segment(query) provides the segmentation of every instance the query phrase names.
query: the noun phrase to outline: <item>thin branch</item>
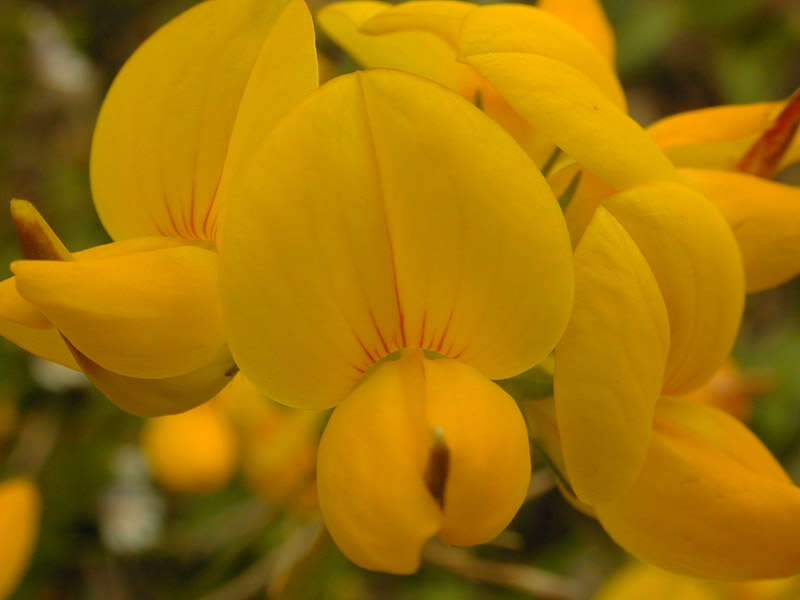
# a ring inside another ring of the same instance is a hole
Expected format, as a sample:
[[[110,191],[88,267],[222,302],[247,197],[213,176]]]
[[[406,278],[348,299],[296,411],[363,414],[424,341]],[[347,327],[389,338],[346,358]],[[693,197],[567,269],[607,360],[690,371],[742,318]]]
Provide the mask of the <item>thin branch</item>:
[[[513,588],[545,600],[577,600],[585,595],[584,586],[575,580],[563,577],[526,565],[486,560],[476,557],[466,550],[443,546],[436,542],[431,542],[426,548],[423,556],[427,562],[471,581]]]

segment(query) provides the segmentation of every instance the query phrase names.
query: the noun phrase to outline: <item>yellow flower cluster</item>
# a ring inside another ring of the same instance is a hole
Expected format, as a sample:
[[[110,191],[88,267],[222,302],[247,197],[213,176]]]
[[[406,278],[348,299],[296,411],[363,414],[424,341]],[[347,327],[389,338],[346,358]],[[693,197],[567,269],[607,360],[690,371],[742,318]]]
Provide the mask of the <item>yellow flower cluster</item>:
[[[197,5],[155,33],[125,64],[103,104],[92,144],[91,181],[97,211],[115,243],[70,254],[30,204],[16,200],[11,207],[25,259],[11,264],[15,277],[0,284],[0,334],[36,354],[82,370],[117,405],[136,414],[153,416],[189,410],[226,388],[229,404],[254,390],[280,403],[308,410],[335,407],[320,441],[316,469],[320,508],[333,539],[350,559],[365,568],[396,573],[416,571],[424,543],[433,536],[463,547],[489,541],[507,526],[526,496],[530,475],[529,433],[516,401],[492,381],[518,376],[554,354],[554,396],[529,411],[532,433],[564,475],[564,492],[635,556],[675,571],[711,578],[779,577],[800,573],[800,492],[760,442],[740,423],[719,410],[683,396],[702,386],[726,360],[737,334],[746,291],[773,287],[800,272],[800,191],[764,179],[800,157],[800,100],[679,115],[644,130],[627,115],[625,95],[613,69],[614,37],[596,0],[547,0],[534,7],[512,4],[482,6],[453,0],[336,2],[318,12],[318,25],[368,70],[342,75],[319,87],[312,18],[302,0],[217,0]],[[219,459],[195,480],[182,478],[193,465],[157,467],[155,472],[182,489],[224,482],[233,460]],[[150,425],[144,441],[154,457],[169,454],[178,434],[164,421]],[[272,470],[287,452],[253,458],[254,470]],[[196,431],[216,431],[203,408],[194,413]]]

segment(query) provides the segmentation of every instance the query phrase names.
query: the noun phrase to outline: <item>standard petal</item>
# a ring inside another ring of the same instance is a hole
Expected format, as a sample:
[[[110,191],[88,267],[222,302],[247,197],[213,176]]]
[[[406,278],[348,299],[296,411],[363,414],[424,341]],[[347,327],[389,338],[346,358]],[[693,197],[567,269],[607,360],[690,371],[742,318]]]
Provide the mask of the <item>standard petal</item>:
[[[667,158],[636,122],[619,109],[586,75],[560,61],[540,55],[521,53],[492,53],[469,55],[462,58],[477,69],[498,91],[512,107],[539,132],[546,136],[581,165],[619,189],[654,179],[676,180],[677,173]]]
[[[680,113],[665,118],[648,127],[647,131],[677,166],[733,170],[760,136],[771,127],[786,105],[787,101],[713,107]],[[800,136],[795,135],[794,140],[786,151],[777,168],[781,169],[800,160]]]
[[[214,234],[215,202],[227,155],[248,152],[256,129],[263,135],[285,112],[317,85],[316,59],[311,18],[302,0],[222,0],[198,4],[157,31],[129,59],[114,82],[104,102],[94,134],[91,159],[92,190],[99,216],[114,239],[151,235],[165,235],[191,239],[212,239]]]
[[[596,84],[616,106],[625,111],[626,101],[621,85],[608,61],[574,29],[552,14],[537,7],[511,4],[500,4],[480,8],[468,14],[464,20],[459,43],[460,54],[467,57],[492,53],[522,53],[543,56],[560,61],[579,71]]]
[[[668,317],[656,280],[642,254],[626,231],[605,209],[599,208],[575,252],[575,302],[569,325],[555,352],[554,388],[558,422],[567,476],[579,499],[589,504],[611,500],[626,491],[636,479],[645,460],[650,440],[654,407],[660,395],[669,343]]]
[[[211,399],[227,385],[237,369],[229,356],[212,357],[209,363],[192,372],[172,377],[153,379],[147,379],[128,377],[109,371],[100,366],[84,355],[68,342],[66,342],[80,369],[101,392],[121,410],[143,417],[155,417],[179,413],[189,410]]]
[[[577,30],[582,35],[600,52],[611,65],[615,65],[616,43],[614,33],[604,11],[602,4],[599,0],[539,0],[537,7],[554,15]]]
[[[635,556],[662,567],[694,576],[718,579],[757,579],[781,577],[796,574],[800,567],[800,492],[760,441],[739,422],[721,411],[689,401],[663,398],[658,407],[652,445],[639,479],[624,496],[609,504],[595,507],[601,523],[616,541]]]
[[[320,504],[327,528],[339,548],[354,562],[364,568],[402,574],[413,573],[418,569],[423,544],[440,529],[442,518],[441,509],[426,485],[424,477],[431,441],[425,418],[423,364],[401,360],[382,364],[334,411],[323,433],[318,452],[317,481]]]
[[[463,360],[491,378],[503,378],[522,372],[546,356],[566,326],[572,295],[571,253],[566,228],[552,193],[530,160],[500,128],[469,103],[441,87],[408,74],[377,70],[340,77],[328,83],[282,122],[254,158],[248,175],[232,197],[222,250],[222,292],[232,348],[243,371],[265,394],[282,403],[312,407],[329,407],[344,398],[373,362],[397,349],[420,347]]]
[[[700,193],[684,185],[671,182],[654,182],[619,193],[604,200],[604,204],[623,226],[641,250],[657,280],[668,311],[671,335],[669,358],[664,383],[664,394],[678,394],[687,392],[708,380],[729,354],[737,334],[744,304],[744,275],[740,253],[733,235],[719,211]]]
[[[682,169],[681,173],[688,183],[700,191],[720,209],[734,233],[744,262],[747,292],[755,292],[777,286],[800,273],[800,188],[772,182],[748,174],[702,169]]]
[[[134,253],[99,260],[57,261],[18,261],[11,264],[20,294],[39,309],[81,352],[106,369],[131,377],[160,378],[185,374],[203,367],[215,357],[227,355],[217,285],[218,262],[216,253],[196,246],[180,246],[164,249]]]
[[[33,482],[25,477],[17,477],[0,482],[0,529],[3,541],[0,551],[0,599],[9,597],[24,574],[35,546],[38,535],[41,510],[41,498]]]

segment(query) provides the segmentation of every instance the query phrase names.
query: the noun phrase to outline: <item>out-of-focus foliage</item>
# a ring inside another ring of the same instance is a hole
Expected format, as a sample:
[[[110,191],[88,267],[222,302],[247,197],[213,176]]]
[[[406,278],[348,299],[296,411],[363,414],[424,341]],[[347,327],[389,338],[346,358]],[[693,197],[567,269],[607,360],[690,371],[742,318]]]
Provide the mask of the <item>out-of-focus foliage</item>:
[[[202,495],[174,494],[158,486],[147,473],[137,446],[145,420],[122,413],[78,378],[33,360],[0,340],[0,481],[18,472],[34,473],[44,504],[39,540],[29,569],[13,598],[193,599],[198,598],[258,598],[265,585],[272,597],[303,598],[471,599],[532,597],[519,590],[542,569],[568,577],[551,582],[555,590],[580,589],[585,598],[624,557],[593,521],[577,513],[554,491],[548,476],[534,473],[533,500],[525,505],[505,535],[470,554],[442,554],[436,545],[428,549],[420,574],[407,578],[368,573],[351,565],[319,531],[313,512],[296,510],[266,493],[253,494],[246,481],[236,479],[217,493]],[[33,201],[70,249],[77,250],[107,241],[92,206],[88,181],[89,145],[100,100],[124,60],[151,31],[195,2],[188,0],[41,0],[7,0],[0,4],[0,199],[23,198]],[[780,99],[789,95],[800,82],[800,4],[792,0],[615,0],[604,3],[618,36],[618,66],[635,116],[645,124],[669,113],[716,104]],[[752,426],[798,482],[800,476],[800,285],[796,282],[749,297],[744,326],[735,354],[741,368],[769,377],[771,389],[752,404]],[[0,269],[19,256],[10,219],[0,217]],[[354,67],[328,40],[320,38],[320,48],[341,72]],[[486,576],[487,561],[510,561],[523,567],[491,577]],[[257,448],[253,436],[268,436],[271,423],[246,433],[246,448]],[[254,452],[251,464],[275,465],[272,454]],[[797,172],[783,174],[783,180],[800,182]],[[535,455],[534,469],[544,469],[543,457]]]

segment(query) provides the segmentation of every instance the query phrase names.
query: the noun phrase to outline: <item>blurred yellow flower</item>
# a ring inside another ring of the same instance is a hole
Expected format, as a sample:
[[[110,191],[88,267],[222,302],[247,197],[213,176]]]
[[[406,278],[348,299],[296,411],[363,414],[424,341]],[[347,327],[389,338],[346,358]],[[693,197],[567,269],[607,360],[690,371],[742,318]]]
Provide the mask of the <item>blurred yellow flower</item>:
[[[165,488],[173,492],[201,494],[216,492],[228,484],[237,470],[239,455],[239,443],[234,427],[222,410],[214,403],[206,403],[184,413],[148,419],[141,432],[141,445],[155,480]]]
[[[263,397],[241,373],[213,400],[235,426],[241,445],[241,466],[244,483],[258,496],[271,505],[288,508],[300,513],[309,513],[317,507],[315,478],[317,443],[326,416],[326,412],[288,408]]]
[[[41,507],[41,502],[38,490],[30,479],[23,477],[17,477],[0,482],[0,532],[2,532],[2,544],[0,544],[0,599],[8,598],[13,592],[26,570],[38,536]]]
[[[115,242],[71,255],[31,205],[21,201],[11,204],[25,259],[11,264],[15,277],[0,283],[0,334],[33,353],[84,371],[100,390],[125,410],[146,416],[180,412],[209,399],[226,384],[234,367],[227,346],[217,291],[219,237],[216,233],[225,208],[218,198],[239,165],[281,116],[317,85],[316,53],[311,18],[302,0],[244,1],[224,0],[200,3],[157,31],[127,61],[108,92],[99,116],[92,145],[91,182],[97,212]]]
[[[677,575],[652,566],[639,563],[630,563],[613,574],[605,584],[592,596],[592,600],[789,600],[795,599],[800,591],[800,582],[797,578],[731,583],[703,580]]]

